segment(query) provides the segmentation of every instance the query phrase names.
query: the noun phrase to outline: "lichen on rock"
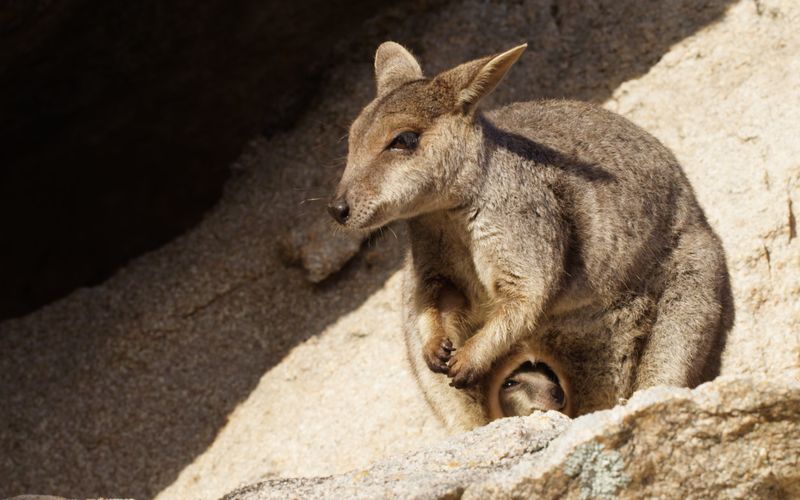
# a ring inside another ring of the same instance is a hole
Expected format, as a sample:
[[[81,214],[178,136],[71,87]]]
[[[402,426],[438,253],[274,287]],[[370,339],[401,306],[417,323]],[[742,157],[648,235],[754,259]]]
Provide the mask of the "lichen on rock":
[[[800,440],[791,438],[800,434],[800,383],[792,380],[771,381],[723,376],[694,390],[658,387],[637,393],[628,405],[587,415],[571,421],[554,412],[496,421],[488,426],[448,440],[445,444],[382,462],[366,470],[326,478],[273,480],[243,488],[224,497],[228,500],[258,500],[289,497],[364,498],[386,497],[419,498],[549,498],[604,499],[623,497],[754,498],[766,495],[773,498],[790,498],[800,494]]]

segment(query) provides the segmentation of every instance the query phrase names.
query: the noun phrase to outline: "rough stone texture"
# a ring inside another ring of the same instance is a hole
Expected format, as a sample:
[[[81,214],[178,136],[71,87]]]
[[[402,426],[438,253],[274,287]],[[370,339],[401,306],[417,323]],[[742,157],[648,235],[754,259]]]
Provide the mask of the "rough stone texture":
[[[14,497],[8,500],[64,500],[63,497],[59,497],[48,495],[20,495]]]
[[[562,414],[552,412],[524,418],[514,418],[495,423],[421,451],[382,462],[365,470],[355,470],[343,475],[325,478],[276,479],[244,488],[224,498],[241,500],[271,498],[313,498],[323,496],[330,498],[352,498],[407,497],[454,498],[462,494],[466,486],[481,479],[487,479],[501,469],[507,469],[543,449],[569,425],[569,419]]]
[[[637,393],[627,405],[576,419],[564,435],[551,443],[540,463],[522,463],[507,474],[502,474],[469,488],[464,498],[484,498],[488,495],[558,498],[601,498],[621,494],[625,497],[669,498],[794,498],[800,493],[800,441],[793,439],[800,431],[800,384],[790,376],[776,380],[724,377],[693,390],[660,387]]]
[[[63,497],[59,497],[50,495],[18,495],[7,500],[68,500]],[[95,500],[132,500],[134,499],[123,499],[101,498]],[[89,500],[94,500],[96,499],[86,499]]]
[[[287,264],[299,264],[307,271],[306,278],[313,283],[318,283],[339,270],[358,252],[363,242],[367,237],[368,233],[354,233],[336,230],[333,219],[319,218],[308,227],[299,227],[293,228],[280,239],[279,246],[281,256]]]
[[[724,377],[693,390],[661,387],[638,392],[627,405],[570,420],[558,413],[539,413],[523,418],[504,419],[431,448],[379,463],[368,469],[326,478],[277,479],[246,487],[226,496],[226,500],[256,500],[287,498],[512,498],[665,498],[793,498],[800,495],[800,401],[800,385],[793,378],[777,381]]]
[[[289,133],[254,140],[237,164],[222,201],[196,229],[163,248],[136,261],[101,286],[80,291],[28,317],[0,324],[0,496],[36,492],[73,496],[131,496],[141,498],[217,498],[239,486],[266,479],[337,474],[366,469],[378,460],[436,445],[446,434],[426,406],[404,361],[399,312],[399,268],[404,234],[398,227],[373,240],[341,272],[318,285],[308,283],[302,270],[284,266],[275,250],[277,237],[326,217],[323,203],[302,201],[329,196],[341,162],[348,123],[373,94],[369,53],[383,39],[393,38],[412,46],[429,72],[527,40],[530,48],[488,104],[541,96],[570,96],[607,104],[652,131],[677,153],[726,247],[733,278],[738,320],[723,362],[725,373],[769,378],[773,383],[725,382],[719,394],[765,393],[774,406],[797,389],[781,389],[779,380],[799,377],[800,255],[794,212],[798,197],[800,157],[799,3],[791,1],[559,1],[531,0],[510,4],[463,0],[409,19],[401,8],[369,26],[354,55],[343,54],[316,106]],[[702,425],[705,413],[690,414],[717,390],[712,386],[695,394],[650,391],[644,404],[578,419],[556,443],[592,443],[571,464],[577,478],[590,476],[614,449],[623,459],[656,435],[636,430],[655,422],[662,406],[676,407],[694,423],[680,427],[691,447],[693,424]],[[476,492],[536,491],[543,483],[580,497],[580,481],[565,474],[538,476],[521,465],[472,485]],[[602,419],[624,414],[628,434],[614,434]],[[611,485],[620,484],[631,463],[621,470],[611,460]],[[751,457],[732,440],[716,451]],[[767,452],[779,471],[793,455]],[[745,435],[760,439],[758,418]],[[493,425],[483,436],[520,423]],[[682,471],[661,471],[673,479]],[[323,479],[306,479],[306,488]]]

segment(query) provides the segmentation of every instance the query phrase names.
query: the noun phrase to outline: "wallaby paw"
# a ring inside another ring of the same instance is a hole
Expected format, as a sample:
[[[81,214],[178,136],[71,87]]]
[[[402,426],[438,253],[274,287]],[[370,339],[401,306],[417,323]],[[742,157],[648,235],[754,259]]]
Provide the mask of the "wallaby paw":
[[[450,385],[458,389],[462,389],[474,386],[482,379],[486,371],[478,364],[474,362],[474,358],[462,347],[459,351],[453,354],[450,359],[447,372],[448,377],[452,379]]]
[[[423,355],[426,363],[430,370],[436,373],[448,373],[448,363],[455,349],[451,341],[446,337],[433,338],[426,344]]]

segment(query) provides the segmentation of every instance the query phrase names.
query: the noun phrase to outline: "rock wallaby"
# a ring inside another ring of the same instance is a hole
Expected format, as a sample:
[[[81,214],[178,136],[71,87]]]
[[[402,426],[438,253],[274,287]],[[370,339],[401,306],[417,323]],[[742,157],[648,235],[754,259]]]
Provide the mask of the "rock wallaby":
[[[497,408],[489,407],[490,411],[489,416],[498,418],[506,416],[529,415],[535,411],[541,411],[554,410],[568,412],[565,408],[567,403],[565,399],[566,395],[559,381],[558,377],[548,365],[527,360],[517,366],[513,371],[503,378],[503,382],[497,390]]]
[[[489,420],[484,384],[495,366],[521,345],[544,346],[559,359],[570,359],[584,345],[570,336],[574,330],[581,341],[593,339],[585,330],[561,328],[561,321],[612,316],[641,302],[653,305],[628,333],[618,337],[611,318],[609,329],[608,361],[626,366],[612,368],[620,385],[605,392],[615,394],[655,385],[692,386],[705,379],[734,317],[724,253],[675,157],[656,139],[621,116],[589,104],[562,100],[517,103],[483,114],[477,104],[497,86],[527,46],[523,45],[458,66],[428,79],[413,56],[396,42],[385,42],[378,48],[375,58],[377,97],[363,109],[350,128],[347,166],[328,210],[340,224],[353,230],[370,230],[398,219],[407,219],[410,239],[405,286],[405,336],[411,360],[428,400],[451,429],[470,429]],[[581,371],[569,381],[577,398],[584,393],[579,387],[594,375]]]

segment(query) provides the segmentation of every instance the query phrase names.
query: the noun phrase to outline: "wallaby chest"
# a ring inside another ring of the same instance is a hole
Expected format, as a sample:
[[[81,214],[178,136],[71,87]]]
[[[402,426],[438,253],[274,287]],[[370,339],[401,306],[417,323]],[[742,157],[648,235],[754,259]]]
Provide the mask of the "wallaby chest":
[[[474,214],[467,210],[458,209],[431,214],[412,220],[409,224],[412,249],[418,279],[426,279],[439,276],[453,283],[468,299],[471,312],[476,313],[485,309],[485,305],[494,299],[492,277],[495,264],[475,237],[474,225],[477,219]]]

